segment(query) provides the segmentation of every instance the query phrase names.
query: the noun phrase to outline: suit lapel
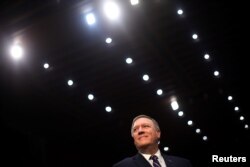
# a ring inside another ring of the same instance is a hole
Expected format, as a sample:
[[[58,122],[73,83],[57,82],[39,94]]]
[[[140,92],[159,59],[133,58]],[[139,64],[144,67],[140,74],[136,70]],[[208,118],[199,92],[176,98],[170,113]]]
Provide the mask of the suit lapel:
[[[138,153],[133,157],[134,163],[135,161],[136,166],[141,167],[151,167],[151,166],[147,160],[139,153]]]

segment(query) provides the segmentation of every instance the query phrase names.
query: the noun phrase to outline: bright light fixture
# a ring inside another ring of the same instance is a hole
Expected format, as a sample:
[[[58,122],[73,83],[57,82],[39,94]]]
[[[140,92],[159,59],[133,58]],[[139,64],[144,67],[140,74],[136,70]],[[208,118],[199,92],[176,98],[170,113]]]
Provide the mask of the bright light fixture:
[[[197,34],[193,34],[192,37],[193,39],[197,39],[198,37],[198,35]]]
[[[133,61],[133,59],[131,58],[126,58],[126,62],[127,64],[131,64]]]
[[[203,136],[203,140],[206,141],[208,139],[207,136]]]
[[[205,54],[204,57],[207,61],[210,57],[210,55],[209,54]]]
[[[232,96],[228,96],[228,100],[230,101],[234,98]]]
[[[92,13],[88,13],[86,16],[86,20],[88,24],[88,25],[92,25],[95,24],[96,20],[95,15]]]
[[[146,81],[150,80],[149,79],[149,75],[145,74],[143,76],[143,80]]]
[[[115,2],[111,1],[107,1],[104,5],[104,12],[108,19],[113,20],[117,20],[119,18],[120,14],[120,9],[119,7]]]
[[[180,9],[176,12],[180,15],[182,15],[183,14],[183,10],[181,9]]]
[[[158,89],[157,92],[158,95],[162,95],[163,94],[163,90],[162,89]]]
[[[11,55],[14,60],[20,60],[23,56],[23,48],[19,45],[13,45],[10,50]]]
[[[164,151],[169,151],[169,147],[164,147]]]
[[[218,77],[220,75],[219,71],[214,71],[214,76]]]
[[[107,112],[111,112],[112,110],[112,108],[110,106],[106,106],[105,109]]]
[[[179,111],[178,114],[179,117],[181,117],[185,114],[184,113],[183,111]]]
[[[202,132],[201,131],[198,127],[196,130],[197,135],[198,134]]]
[[[46,63],[42,66],[46,69],[48,69],[49,68],[49,64],[47,63]]]
[[[179,106],[177,101],[175,100],[171,102],[171,106],[174,111],[180,108],[179,107]]]
[[[130,0],[131,5],[135,5],[139,4],[139,0]]]
[[[190,120],[186,123],[190,126],[193,125],[193,121],[191,120]]]
[[[73,85],[73,81],[72,80],[68,80],[68,85],[71,86]]]
[[[88,97],[89,100],[93,100],[94,99],[94,95],[93,94],[89,94]]]
[[[113,40],[109,37],[107,38],[106,39],[106,43],[110,44],[112,41]]]

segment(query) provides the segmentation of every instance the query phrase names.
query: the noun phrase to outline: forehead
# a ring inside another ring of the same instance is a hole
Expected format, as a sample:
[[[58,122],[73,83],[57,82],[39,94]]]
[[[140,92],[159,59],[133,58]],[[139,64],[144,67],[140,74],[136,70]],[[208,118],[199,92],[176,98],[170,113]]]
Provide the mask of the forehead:
[[[140,118],[138,119],[134,122],[133,127],[137,126],[141,124],[146,124],[144,123],[149,124],[153,124],[153,121],[151,119],[147,118]]]

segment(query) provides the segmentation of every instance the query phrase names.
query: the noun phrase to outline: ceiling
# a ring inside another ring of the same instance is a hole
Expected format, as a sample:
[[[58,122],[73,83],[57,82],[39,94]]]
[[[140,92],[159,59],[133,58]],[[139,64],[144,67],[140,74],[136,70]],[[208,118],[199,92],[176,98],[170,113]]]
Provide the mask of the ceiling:
[[[5,161],[16,159],[11,163],[26,166],[87,166],[92,163],[89,157],[93,154],[101,154],[100,161],[96,161],[92,166],[109,166],[127,156],[131,156],[136,153],[132,139],[129,134],[131,121],[137,114],[146,114],[158,119],[162,131],[161,150],[166,146],[170,147],[169,153],[189,158],[197,166],[210,163],[210,158],[212,154],[244,156],[248,153],[245,146],[249,138],[249,130],[244,129],[244,125],[248,123],[249,118],[247,102],[245,98],[249,89],[245,76],[247,72],[247,63],[245,54],[247,50],[246,43],[242,42],[247,29],[245,22],[244,10],[240,11],[244,4],[235,5],[226,1],[217,2],[192,0],[187,2],[180,0],[162,1],[164,0],[143,1],[137,6],[131,6],[129,1],[117,1],[121,7],[121,20],[112,22],[106,19],[102,12],[102,1],[82,1],[78,0],[66,1],[62,0],[46,1],[14,0],[16,1],[1,1],[0,19],[1,57],[0,65],[1,71],[1,93],[2,97],[1,118],[3,130]],[[9,47],[17,39],[24,49],[24,59],[14,63],[9,54]],[[96,24],[91,26],[86,24],[83,12],[90,8],[96,14],[97,20]],[[180,110],[184,111],[184,117],[178,117],[177,112],[172,110],[170,104],[173,97],[177,98],[180,106]],[[220,77],[213,77],[213,70],[220,70]],[[148,74],[151,78],[146,82],[142,80],[143,74]],[[177,8],[182,8],[185,12],[181,16],[176,13]],[[133,64],[126,64],[125,59],[130,56],[133,60]],[[87,97],[89,93],[94,94],[95,100],[89,101]],[[203,57],[206,52],[211,56],[211,60],[206,61]],[[107,36],[112,38],[112,44],[104,43]],[[71,79],[75,82],[71,87],[67,85],[67,79]],[[163,95],[159,96],[155,93],[160,87],[163,91]],[[198,33],[198,40],[192,40],[192,33]],[[190,128],[186,122],[191,119],[195,124]],[[111,113],[105,111],[105,106],[112,106]],[[201,128],[202,134],[195,134],[195,128]],[[49,63],[50,69],[42,68],[45,62]],[[227,101],[228,94],[234,97],[232,102]],[[244,121],[239,121],[240,114],[246,117]],[[234,111],[235,106],[241,107],[239,112]],[[201,140],[204,135],[208,137],[207,141]]]

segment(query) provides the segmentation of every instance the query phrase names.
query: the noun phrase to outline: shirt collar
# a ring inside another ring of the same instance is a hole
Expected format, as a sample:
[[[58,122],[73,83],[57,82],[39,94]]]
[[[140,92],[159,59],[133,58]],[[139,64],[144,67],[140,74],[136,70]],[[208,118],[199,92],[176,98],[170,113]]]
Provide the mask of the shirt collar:
[[[151,156],[151,154],[144,154],[140,152],[140,153],[145,159],[149,160]],[[158,149],[156,153],[153,155],[155,155],[159,158],[161,155],[161,153],[159,149]]]

